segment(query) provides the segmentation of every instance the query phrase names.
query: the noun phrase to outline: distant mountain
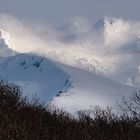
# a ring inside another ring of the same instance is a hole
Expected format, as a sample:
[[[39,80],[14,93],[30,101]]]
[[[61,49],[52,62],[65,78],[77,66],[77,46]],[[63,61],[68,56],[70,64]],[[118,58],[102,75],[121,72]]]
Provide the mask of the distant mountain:
[[[94,29],[99,32],[101,32],[104,36],[104,40],[106,45],[114,45],[116,42],[118,47],[121,44],[125,43],[126,40],[128,36],[128,32],[127,32],[130,28],[130,26],[128,22],[123,20],[119,18],[113,18],[106,17],[99,19],[95,24],[93,27],[93,29]]]
[[[84,18],[76,17],[78,18],[73,18],[64,22],[64,24],[62,24],[59,28],[58,26],[57,30],[67,33],[77,33],[82,32],[80,33],[85,32],[89,31],[89,30],[91,26],[89,22],[85,19]]]
[[[103,29],[106,23],[105,24],[106,20],[105,18],[100,18],[95,24],[93,27],[96,29]]]
[[[63,42],[65,42],[70,43],[75,41],[81,37],[90,30],[91,26],[89,22],[86,19],[78,17],[77,18],[73,18],[66,21],[61,25],[57,27],[57,32],[58,30],[61,34],[61,38]]]

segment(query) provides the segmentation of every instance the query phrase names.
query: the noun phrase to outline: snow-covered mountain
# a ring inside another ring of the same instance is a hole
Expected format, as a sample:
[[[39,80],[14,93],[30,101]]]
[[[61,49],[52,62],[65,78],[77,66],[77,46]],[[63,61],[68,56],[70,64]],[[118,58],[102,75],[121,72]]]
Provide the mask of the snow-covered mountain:
[[[106,22],[106,17],[103,17],[101,18],[97,21],[93,27],[94,28],[98,30],[104,30],[104,29]],[[110,25],[112,22],[112,20],[110,20]]]
[[[117,101],[122,96],[128,96],[133,90],[133,88],[123,85],[117,83],[107,78],[102,77],[93,73],[76,68],[61,64],[39,56],[31,54],[17,54],[17,55],[3,59],[0,64],[0,75],[1,79],[4,79],[12,81],[17,84],[20,85],[23,91],[24,95],[28,94],[33,95],[37,95],[43,101],[51,101],[51,103],[72,113],[76,112],[76,111],[84,109],[88,109],[92,105],[101,105],[99,106],[115,105]]]
[[[96,31],[102,32],[100,33],[104,35],[104,40],[106,45],[111,46],[109,45],[114,45],[114,43],[117,43],[117,46],[119,46],[121,42],[121,44],[125,43],[126,40],[125,40],[128,36],[128,32],[127,32],[130,28],[130,24],[126,21],[122,20],[124,19],[117,18],[113,18],[106,17],[99,19],[95,24],[93,27],[93,29],[96,29]]]
[[[66,90],[70,87],[70,83],[68,74],[67,74],[59,68],[54,65],[51,61],[51,60],[41,57],[31,54],[18,54],[18,55],[6,58],[1,61],[0,66],[0,76],[3,80],[4,79],[12,81],[17,84],[20,85],[24,93],[29,94],[31,94],[35,95],[35,94],[41,98],[41,100],[48,101],[55,96],[61,92],[68,91]]]
[[[133,31],[130,23],[120,19],[112,18],[102,18],[93,26],[94,30],[84,27],[88,27],[84,21],[72,21],[72,23],[66,24],[57,30],[62,33],[61,36],[70,38],[66,35],[73,34],[76,41],[70,43],[69,40],[64,40],[58,39],[56,43],[46,41],[43,47],[42,46],[43,42],[40,43],[41,47],[36,49],[36,44],[34,43],[37,37],[33,41],[34,44],[33,49],[33,53],[30,48],[30,53],[26,53],[18,52],[18,54],[12,53],[13,56],[6,55],[3,59],[0,60],[0,78],[10,80],[21,86],[23,90],[24,94],[36,94],[43,100],[49,101],[53,104],[66,110],[73,113],[79,110],[86,109],[93,105],[99,105],[104,107],[108,105],[114,106],[121,96],[127,96],[134,92],[134,88],[139,89],[140,81],[140,74],[139,70],[140,65],[139,58],[140,60],[139,49],[139,30],[136,30],[138,26],[133,25]],[[19,46],[15,46],[14,52],[8,43],[3,35],[1,35],[1,48],[6,48],[6,53],[9,49],[14,53]]]
[[[56,28],[58,32],[59,30],[60,34],[61,38],[60,36],[61,41],[65,42],[66,43],[71,43],[76,41],[80,39],[84,36],[88,34],[85,34],[90,30],[91,26],[89,22],[83,18],[77,17],[78,18],[73,18],[66,21],[61,25]]]
[[[87,20],[83,18],[77,17],[78,18],[73,18],[66,21],[59,27],[56,29],[61,31],[69,34],[80,33],[89,31],[91,25],[90,24]]]

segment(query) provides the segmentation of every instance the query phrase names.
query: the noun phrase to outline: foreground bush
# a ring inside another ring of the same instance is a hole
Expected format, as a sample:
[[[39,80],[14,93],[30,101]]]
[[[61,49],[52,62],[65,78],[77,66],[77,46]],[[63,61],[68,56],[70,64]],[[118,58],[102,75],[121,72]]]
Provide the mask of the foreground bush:
[[[60,110],[55,110],[50,107],[46,107],[45,105],[39,103],[38,99],[30,99],[27,97],[23,97],[19,88],[13,84],[7,82],[1,81],[0,84],[0,140],[140,140],[140,129],[139,118],[137,114],[137,122],[134,115],[130,115],[130,113],[125,113],[125,115],[121,115],[113,114],[110,109],[104,110],[98,107],[95,108],[89,111],[80,111],[76,114],[78,114],[78,119],[73,118],[68,114]]]

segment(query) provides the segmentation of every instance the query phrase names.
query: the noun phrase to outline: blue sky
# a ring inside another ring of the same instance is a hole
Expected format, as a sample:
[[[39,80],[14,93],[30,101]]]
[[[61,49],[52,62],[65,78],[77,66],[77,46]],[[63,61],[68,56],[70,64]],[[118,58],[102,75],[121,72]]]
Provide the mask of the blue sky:
[[[0,12],[2,13],[6,13],[14,15],[19,17],[22,18],[36,19],[42,21],[56,22],[60,22],[65,19],[77,16],[81,16],[86,18],[92,21],[95,21],[101,17],[108,16],[112,16],[125,18],[132,19],[140,20],[140,0],[0,0]]]

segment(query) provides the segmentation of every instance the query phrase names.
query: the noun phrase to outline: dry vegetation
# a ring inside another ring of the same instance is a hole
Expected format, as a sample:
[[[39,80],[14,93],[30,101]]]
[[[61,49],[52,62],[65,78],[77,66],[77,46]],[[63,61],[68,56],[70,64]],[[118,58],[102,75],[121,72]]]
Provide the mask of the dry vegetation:
[[[124,99],[121,105],[122,115],[114,114],[110,109],[102,110],[101,108],[97,107],[89,111],[80,111],[76,114],[78,114],[78,119],[74,119],[68,114],[60,110],[55,110],[45,106],[44,104],[39,103],[38,99],[30,99],[27,97],[22,97],[22,94],[20,88],[11,83],[2,81],[0,83],[0,140],[139,140],[140,138],[140,95],[135,93],[133,97],[131,97],[129,101]]]

